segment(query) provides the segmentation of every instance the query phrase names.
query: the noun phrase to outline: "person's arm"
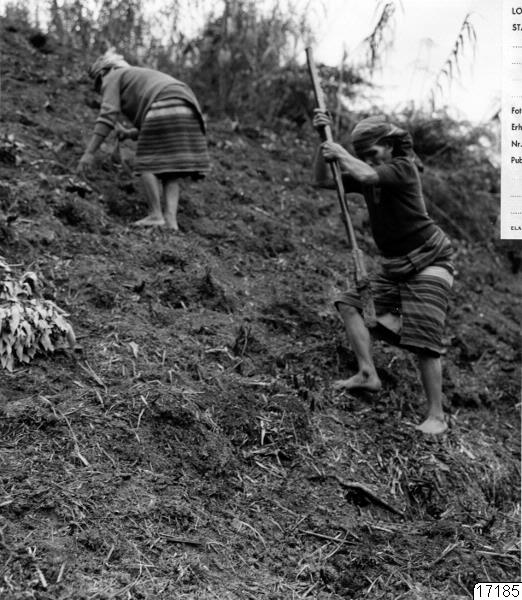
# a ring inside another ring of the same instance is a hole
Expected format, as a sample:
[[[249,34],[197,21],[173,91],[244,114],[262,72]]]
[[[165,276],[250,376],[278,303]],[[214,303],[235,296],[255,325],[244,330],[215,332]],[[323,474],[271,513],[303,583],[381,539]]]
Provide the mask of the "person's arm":
[[[321,146],[318,146],[315,153],[313,161],[313,181],[314,185],[324,188],[333,189],[334,187],[334,183],[331,172],[321,152]]]
[[[84,175],[88,174],[94,162],[94,156],[97,151],[111,130],[108,126],[106,131],[104,128],[96,129],[92,135],[82,156],[78,164],[77,172]]]
[[[325,141],[321,145],[314,160],[314,177],[317,185],[322,185],[322,187],[333,187],[333,181],[329,173],[326,162],[336,160],[338,161],[343,177],[349,182],[350,178],[361,184],[373,184],[378,182],[379,178],[377,172],[371,167],[364,162],[351,155],[340,145],[332,141]],[[325,127],[331,127],[331,120],[329,115],[321,110],[315,109],[312,125],[320,132]],[[326,182],[331,183],[331,185],[325,185]]]
[[[107,136],[102,134],[98,132],[94,132],[91,137],[88,143],[84,154],[95,154]]]
[[[325,161],[337,160],[339,164],[342,173],[348,175],[360,183],[366,185],[379,183],[379,177],[374,168],[349,153],[340,145],[334,142],[330,142],[326,141],[321,144],[321,151]]]
[[[128,139],[137,140],[139,135],[139,131],[137,128],[133,127],[128,128],[124,126],[120,123],[117,123],[115,127],[117,138],[122,141]]]
[[[335,185],[331,170],[328,164],[323,157],[321,146],[318,146],[313,161],[313,183],[315,186],[327,189],[334,189]],[[345,193],[363,193],[362,183],[346,172],[341,172],[342,180]]]
[[[119,75],[113,71],[107,74],[104,78],[102,86],[102,99],[101,108],[94,129],[94,131],[80,160],[76,171],[84,175],[88,174],[94,162],[94,156],[97,151],[105,139],[110,133],[114,127],[120,110],[119,83]]]

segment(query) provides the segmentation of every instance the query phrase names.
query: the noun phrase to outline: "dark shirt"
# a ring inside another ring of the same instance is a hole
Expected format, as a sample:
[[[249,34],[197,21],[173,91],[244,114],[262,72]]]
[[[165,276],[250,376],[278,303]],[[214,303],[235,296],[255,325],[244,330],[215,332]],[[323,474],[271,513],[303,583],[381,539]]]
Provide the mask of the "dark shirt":
[[[362,185],[346,174],[342,176],[346,192],[358,192],[364,196],[369,214],[371,230],[377,246],[382,254],[387,257],[403,256],[422,245],[435,231],[437,227],[426,211],[419,174],[413,160],[407,157],[394,157],[388,163],[375,167],[380,183],[372,185]]]

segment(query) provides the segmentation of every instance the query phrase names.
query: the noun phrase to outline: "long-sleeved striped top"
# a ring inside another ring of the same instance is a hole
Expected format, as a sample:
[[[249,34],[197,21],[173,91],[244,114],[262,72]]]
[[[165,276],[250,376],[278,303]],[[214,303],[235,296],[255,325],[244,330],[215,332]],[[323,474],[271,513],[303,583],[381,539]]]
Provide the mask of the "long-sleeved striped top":
[[[101,91],[102,95],[102,101],[100,111],[96,121],[94,132],[105,137],[115,125],[118,115],[123,114],[139,130],[148,110],[160,92],[169,90],[173,96],[184,100],[194,107],[204,129],[205,127],[200,106],[194,94],[188,85],[164,73],[151,69],[131,66],[114,69],[104,77]]]

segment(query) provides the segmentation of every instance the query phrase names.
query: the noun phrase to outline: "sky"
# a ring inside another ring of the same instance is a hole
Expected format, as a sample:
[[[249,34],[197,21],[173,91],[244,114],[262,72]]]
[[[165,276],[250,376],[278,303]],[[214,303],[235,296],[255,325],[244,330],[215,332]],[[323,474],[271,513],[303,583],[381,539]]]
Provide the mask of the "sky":
[[[464,52],[459,60],[461,73],[439,98],[439,103],[447,104],[455,116],[477,122],[490,118],[500,108],[501,86],[501,16],[502,0],[403,0],[395,13],[394,25],[395,32],[393,45],[385,55],[382,69],[373,76],[373,83],[377,85],[375,100],[376,105],[395,108],[414,100],[417,105],[428,99],[437,75],[451,52],[465,18],[469,13],[477,38],[475,47],[464,38]],[[357,59],[359,45],[375,24],[375,10],[379,3],[371,0],[312,0],[308,5],[315,22],[317,40],[314,52],[315,60],[334,65],[339,64],[345,47],[349,64],[351,56]]]

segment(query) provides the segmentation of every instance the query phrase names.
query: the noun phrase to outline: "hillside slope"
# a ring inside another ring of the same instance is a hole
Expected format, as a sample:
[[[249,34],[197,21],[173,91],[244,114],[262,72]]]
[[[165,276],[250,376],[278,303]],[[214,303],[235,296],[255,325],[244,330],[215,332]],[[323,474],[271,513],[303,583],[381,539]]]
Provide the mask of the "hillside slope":
[[[348,253],[334,195],[311,187],[309,170],[315,139],[312,132],[247,126],[235,130],[227,121],[208,123],[213,172],[203,183],[184,185],[180,211],[181,233],[136,230],[129,225],[145,212],[138,183],[126,167],[112,158],[113,141],[103,146],[94,178],[86,183],[73,174],[96,116],[96,98],[85,75],[86,57],[59,46],[43,53],[29,44],[27,31],[1,23],[2,89],[0,156],[0,252],[17,270],[35,269],[45,281],[45,295],[67,310],[79,340],[77,350],[36,359],[31,365],[0,373],[0,596],[2,600],[43,599],[80,600],[201,598],[274,600],[296,598],[422,600],[468,598],[475,582],[519,580],[520,463],[519,392],[519,319],[513,299],[522,291],[501,257],[480,245],[458,245],[456,282],[448,328],[445,388],[452,423],[449,432],[437,439],[425,438],[412,428],[422,415],[421,391],[411,356],[377,342],[374,353],[385,388],[375,397],[333,393],[331,381],[352,371],[355,365],[330,302],[332,289],[346,281]],[[357,204],[353,213],[364,250],[373,255],[362,207]]]

